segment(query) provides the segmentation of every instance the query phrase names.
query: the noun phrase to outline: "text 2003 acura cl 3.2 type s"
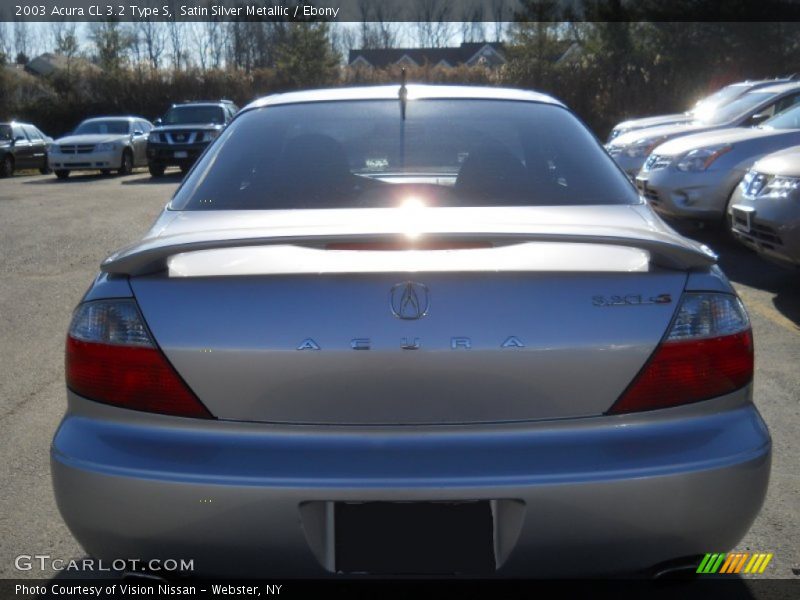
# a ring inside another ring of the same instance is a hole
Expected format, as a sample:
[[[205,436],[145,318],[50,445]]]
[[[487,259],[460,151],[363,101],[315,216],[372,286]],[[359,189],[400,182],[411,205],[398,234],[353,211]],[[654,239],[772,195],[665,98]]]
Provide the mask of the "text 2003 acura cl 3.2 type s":
[[[390,86],[284,94],[257,101],[242,111],[202,157],[145,238],[111,256],[73,315],[65,349],[69,407],[52,445],[52,471],[58,505],[72,532],[89,554],[101,558],[192,557],[197,573],[323,576],[327,573],[432,573],[543,576],[638,571],[737,544],[763,504],[772,453],[768,432],[752,401],[753,347],[748,316],[708,249],[678,235],[662,223],[578,119],[554,99],[530,92],[462,87]]]

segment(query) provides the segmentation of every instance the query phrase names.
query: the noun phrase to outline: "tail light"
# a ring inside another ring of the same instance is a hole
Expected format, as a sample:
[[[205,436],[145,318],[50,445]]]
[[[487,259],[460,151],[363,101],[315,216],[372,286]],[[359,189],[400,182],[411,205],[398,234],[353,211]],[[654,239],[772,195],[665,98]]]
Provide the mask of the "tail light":
[[[67,387],[77,394],[91,400],[136,410],[188,417],[211,418],[211,414],[187,386],[154,343],[143,321],[135,301],[114,299],[89,302],[80,305],[75,311],[67,337],[65,367]]]
[[[732,392],[747,385],[753,379],[753,341],[748,317],[740,300],[733,295],[713,293],[688,293],[683,295],[680,307],[668,333],[637,376],[607,413],[616,414],[665,408],[704,400]]]

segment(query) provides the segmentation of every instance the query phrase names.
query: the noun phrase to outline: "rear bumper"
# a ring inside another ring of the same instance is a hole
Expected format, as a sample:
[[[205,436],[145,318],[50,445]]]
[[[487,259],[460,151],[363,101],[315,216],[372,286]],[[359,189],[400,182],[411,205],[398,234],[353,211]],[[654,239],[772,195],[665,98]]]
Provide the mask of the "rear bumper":
[[[215,575],[327,576],[333,563],[328,506],[334,501],[493,500],[498,575],[516,577],[588,575],[640,570],[673,558],[731,549],[743,537],[761,507],[769,479],[771,442],[763,421],[743,390],[725,397],[691,406],[639,415],[474,427],[328,428],[197,421],[142,414],[100,405],[70,395],[70,409],[54,439],[50,458],[57,505],[72,532],[89,554],[99,558],[193,558],[196,573]]]

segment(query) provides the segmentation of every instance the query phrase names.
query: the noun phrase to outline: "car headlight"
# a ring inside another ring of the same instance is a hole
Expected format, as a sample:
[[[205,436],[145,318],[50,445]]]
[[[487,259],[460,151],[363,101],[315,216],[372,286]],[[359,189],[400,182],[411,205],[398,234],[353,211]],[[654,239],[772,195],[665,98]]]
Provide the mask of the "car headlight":
[[[219,136],[220,132],[219,130],[212,130],[208,131],[204,131],[202,141],[206,142],[210,142],[217,138]]]
[[[784,176],[774,176],[769,179],[763,189],[762,197],[767,196],[774,198],[786,198],[790,195],[800,190],[800,177]]]
[[[746,172],[739,185],[742,193],[746,196],[754,197],[760,193],[766,183],[767,177],[765,175],[753,170],[750,170]]]
[[[116,144],[112,142],[113,143],[101,143],[96,145],[95,147],[95,151],[100,152],[110,151],[115,149],[116,148]]]
[[[151,142],[156,143],[160,142],[160,133],[156,132],[150,132],[148,136],[148,142]]]
[[[653,150],[667,139],[665,135],[657,138],[647,138],[641,139],[632,144],[622,148],[620,152],[631,158],[639,158],[648,156]]]
[[[699,172],[707,170],[719,157],[732,150],[733,146],[725,144],[691,150],[680,158],[675,165],[678,170],[685,172]]]

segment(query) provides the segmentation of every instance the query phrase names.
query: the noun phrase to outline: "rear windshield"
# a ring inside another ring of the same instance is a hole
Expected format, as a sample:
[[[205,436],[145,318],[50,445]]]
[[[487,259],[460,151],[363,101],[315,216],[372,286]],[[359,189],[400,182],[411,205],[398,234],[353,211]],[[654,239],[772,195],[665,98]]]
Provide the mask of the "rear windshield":
[[[496,206],[634,204],[640,201],[634,189],[589,132],[572,114],[560,107],[539,103],[486,100],[436,100],[408,101],[405,121],[398,100],[344,101],[296,104],[262,108],[245,112],[230,125],[198,163],[172,200],[171,209],[189,210],[393,207],[411,198],[428,206]]]
[[[112,120],[106,121],[86,121],[80,124],[73,134],[77,135],[86,134],[127,134],[129,131],[129,125],[128,121]]]
[[[163,123],[167,125],[198,124],[214,123],[215,124],[223,124],[225,119],[224,112],[222,108],[218,106],[181,106],[171,108],[164,117]]]

